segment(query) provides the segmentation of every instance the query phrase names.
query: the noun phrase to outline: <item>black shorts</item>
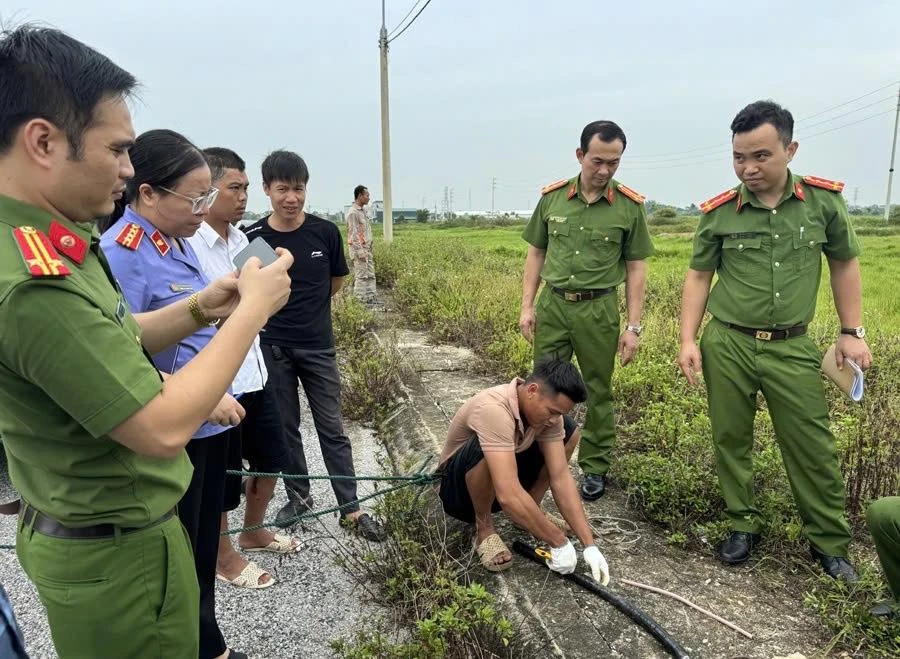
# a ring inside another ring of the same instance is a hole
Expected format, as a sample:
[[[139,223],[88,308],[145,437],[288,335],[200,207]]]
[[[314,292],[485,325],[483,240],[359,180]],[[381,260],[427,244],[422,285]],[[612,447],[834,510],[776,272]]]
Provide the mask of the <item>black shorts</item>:
[[[473,435],[471,439],[446,462],[442,471],[439,494],[445,514],[465,522],[471,523],[475,522],[475,513],[466,483],[466,474],[480,462],[484,456],[477,436]],[[518,478],[521,485],[526,491],[534,485],[544,464],[544,457],[536,441],[526,450],[516,455]],[[568,416],[564,416],[564,443],[568,444],[577,427],[576,423]],[[491,512],[498,512],[502,509],[495,499]]]
[[[229,431],[228,444],[227,470],[243,470],[242,460],[247,459],[251,471],[268,472],[283,472],[289,468],[288,453],[270,379],[262,390],[243,394],[237,401],[244,407],[246,414],[242,423]],[[241,485],[241,476],[228,475],[226,479],[223,509],[227,511],[236,509],[240,505]]]

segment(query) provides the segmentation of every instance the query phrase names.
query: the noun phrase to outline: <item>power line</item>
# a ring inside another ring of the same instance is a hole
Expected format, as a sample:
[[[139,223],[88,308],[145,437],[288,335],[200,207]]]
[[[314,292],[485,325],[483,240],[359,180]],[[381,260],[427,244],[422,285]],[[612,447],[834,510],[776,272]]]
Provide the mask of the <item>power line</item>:
[[[874,106],[889,101],[893,104],[895,97],[892,95],[875,102],[865,105],[859,107],[849,111],[815,123],[804,126],[806,129],[825,124],[835,120]]]
[[[656,162],[676,161],[681,159],[684,154],[692,154],[705,155],[717,150],[730,147],[730,143],[724,142],[718,144],[699,147],[683,151],[657,154],[638,155],[632,155],[628,157],[629,162],[644,162],[651,165],[651,161]],[[866,93],[848,101],[843,102],[797,120],[796,123],[800,123],[848,105],[895,85],[900,81],[895,81]],[[884,101],[879,102],[857,108],[812,125],[820,125],[872,106]]]
[[[894,97],[890,96],[869,104],[848,111],[827,119],[802,127],[807,130],[819,126],[824,125],[836,120],[889,101],[894,103]],[[695,155],[691,158],[704,158],[713,154],[714,152],[723,151],[730,148],[732,144],[724,142],[714,147],[706,147],[702,149],[697,149],[683,152],[686,154],[694,153]],[[664,165],[668,162],[681,162],[685,158],[678,156],[664,157],[642,160],[638,160],[635,164],[639,166],[644,165]],[[633,158],[628,158],[628,162],[633,162]]]
[[[431,0],[426,0],[425,3],[401,31],[394,36],[386,41],[389,43],[398,38],[412,25],[421,14],[424,10],[430,4]]]
[[[700,160],[692,160],[688,159],[681,162],[676,162],[672,164],[667,164],[649,163],[650,166],[646,166],[642,163],[638,163],[634,166],[629,166],[628,169],[635,171],[651,171],[655,170],[677,168],[707,164],[711,163],[722,162],[722,158],[707,158],[701,155]],[[876,113],[855,121],[850,122],[799,138],[805,141],[876,118],[888,114],[892,113],[896,110],[892,109]]]
[[[395,32],[396,32],[412,13],[421,2],[423,0],[416,0],[416,1],[407,13],[395,27],[388,33],[389,38]]]
[[[892,113],[896,110],[892,109],[870,115],[869,116],[859,120],[851,122],[835,127],[807,136],[805,136],[801,139],[807,140],[844,128],[851,126],[888,114]]]
[[[830,111],[850,104],[874,94],[887,88],[895,86],[899,81],[894,81],[877,89],[871,91],[858,97],[826,109],[812,115],[807,116],[797,120],[798,122],[807,120],[825,114]]]

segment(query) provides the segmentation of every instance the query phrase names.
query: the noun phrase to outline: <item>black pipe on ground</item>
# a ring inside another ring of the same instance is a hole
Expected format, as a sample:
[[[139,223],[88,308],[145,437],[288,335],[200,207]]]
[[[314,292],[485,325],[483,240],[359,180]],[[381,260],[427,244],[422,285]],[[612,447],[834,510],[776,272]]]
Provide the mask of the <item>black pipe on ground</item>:
[[[676,640],[672,638],[664,628],[647,614],[628,600],[598,583],[593,579],[577,573],[565,574],[554,573],[559,576],[575,583],[600,597],[621,611],[649,633],[676,659],[689,659],[689,656]],[[516,552],[542,566],[547,567],[546,559],[539,554],[535,548],[517,539],[513,544],[513,548]]]

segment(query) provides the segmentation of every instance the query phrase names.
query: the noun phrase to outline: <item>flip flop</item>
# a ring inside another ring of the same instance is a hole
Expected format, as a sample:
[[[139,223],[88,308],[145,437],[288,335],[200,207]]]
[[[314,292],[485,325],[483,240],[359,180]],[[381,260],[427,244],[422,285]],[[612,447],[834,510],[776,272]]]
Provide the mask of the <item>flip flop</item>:
[[[488,536],[477,546],[476,551],[483,567],[489,571],[494,572],[499,572],[509,568],[512,564],[512,559],[498,564],[493,562],[497,555],[510,551],[498,534],[495,533]]]
[[[300,547],[299,540],[283,534],[274,534],[274,540],[264,547],[240,548],[246,552],[267,552],[279,554],[290,554],[300,551]]]
[[[249,561],[247,565],[235,579],[230,579],[216,572],[216,578],[239,588],[254,589],[264,589],[274,585],[275,579],[269,572],[261,568],[254,561]],[[270,577],[268,582],[260,583],[259,578],[267,574]]]

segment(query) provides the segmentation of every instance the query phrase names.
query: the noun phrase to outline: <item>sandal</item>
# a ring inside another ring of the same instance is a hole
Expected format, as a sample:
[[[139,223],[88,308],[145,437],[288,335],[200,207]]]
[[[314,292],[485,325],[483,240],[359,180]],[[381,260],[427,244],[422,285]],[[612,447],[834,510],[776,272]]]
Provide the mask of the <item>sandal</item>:
[[[274,540],[264,547],[260,547],[240,548],[246,552],[268,552],[280,554],[288,554],[300,551],[300,540],[281,534],[274,534]]]
[[[261,568],[254,561],[249,561],[247,565],[236,578],[232,580],[216,572],[216,578],[239,588],[254,589],[264,589],[274,585],[275,579],[269,572]],[[265,575],[269,576],[269,582],[260,583],[259,579]]]
[[[493,562],[496,557],[504,552],[509,552],[508,548],[498,534],[495,533],[488,536],[477,546],[476,551],[483,567],[489,571],[494,572],[499,572],[509,568],[512,564],[512,559],[499,564]]]

